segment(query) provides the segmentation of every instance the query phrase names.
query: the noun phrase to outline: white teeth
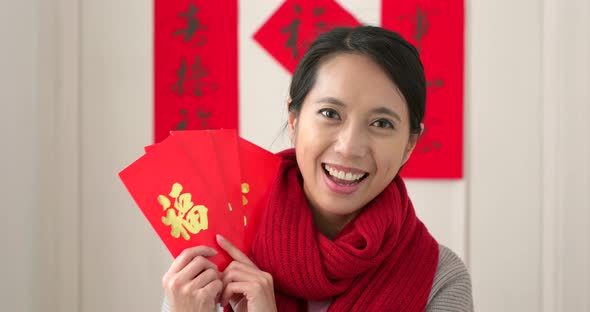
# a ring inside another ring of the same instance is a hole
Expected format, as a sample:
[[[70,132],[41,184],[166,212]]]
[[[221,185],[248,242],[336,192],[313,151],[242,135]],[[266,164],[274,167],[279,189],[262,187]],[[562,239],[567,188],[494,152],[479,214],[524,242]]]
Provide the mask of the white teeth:
[[[365,175],[363,174],[353,174],[349,172],[347,173],[338,170],[330,167],[326,165],[325,168],[329,173],[332,176],[341,180],[350,181],[355,181],[360,179]]]

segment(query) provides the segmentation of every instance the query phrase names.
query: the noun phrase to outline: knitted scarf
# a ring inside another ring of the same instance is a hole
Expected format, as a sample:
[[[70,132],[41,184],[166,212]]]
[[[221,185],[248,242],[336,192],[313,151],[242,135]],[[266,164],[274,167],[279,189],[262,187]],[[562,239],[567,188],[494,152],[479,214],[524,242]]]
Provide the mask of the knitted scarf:
[[[438,244],[418,218],[409,199],[402,179],[398,176],[373,200],[363,210],[357,217],[346,225],[334,240],[330,240],[317,231],[313,223],[311,211],[304,194],[302,178],[296,162],[295,152],[291,149],[280,153],[283,158],[277,178],[270,189],[268,204],[252,247],[252,258],[259,268],[273,276],[278,311],[307,311],[307,300],[320,300],[333,299],[328,311],[373,311],[378,310],[399,311],[424,311],[431,289],[438,261]]]

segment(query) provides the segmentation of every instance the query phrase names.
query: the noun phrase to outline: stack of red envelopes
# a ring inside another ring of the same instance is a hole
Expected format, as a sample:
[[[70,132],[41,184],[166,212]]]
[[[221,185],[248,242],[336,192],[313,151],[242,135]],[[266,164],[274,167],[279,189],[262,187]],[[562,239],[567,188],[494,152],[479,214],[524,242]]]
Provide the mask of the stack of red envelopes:
[[[210,259],[222,270],[231,262],[231,258],[216,243],[216,234],[221,234],[241,250],[248,254],[262,212],[266,204],[267,192],[276,175],[281,158],[239,137],[235,130],[198,130],[194,131],[174,131],[162,142],[145,148],[145,154],[118,174],[139,207],[174,257],[178,256],[183,249],[200,245],[206,245],[214,248],[220,252]]]

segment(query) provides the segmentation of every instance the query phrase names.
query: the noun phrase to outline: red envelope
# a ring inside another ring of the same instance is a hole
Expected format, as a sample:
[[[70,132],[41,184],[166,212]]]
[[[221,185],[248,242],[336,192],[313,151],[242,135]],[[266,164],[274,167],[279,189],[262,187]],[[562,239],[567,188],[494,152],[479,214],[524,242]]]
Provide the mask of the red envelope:
[[[145,147],[146,154],[120,173],[120,177],[146,217],[175,258],[183,249],[198,245],[207,245],[215,248],[221,253],[211,259],[223,270],[232,259],[216,245],[215,234],[221,234],[244,252],[249,253],[252,241],[256,233],[260,219],[266,205],[269,187],[273,183],[281,161],[280,157],[238,137],[236,130],[195,130],[191,131],[173,131],[169,137],[160,143]],[[196,232],[195,228],[196,220],[202,221],[201,214],[207,217],[207,229]],[[188,201],[186,194],[190,194],[191,201]],[[206,211],[201,206],[207,207]]]
[[[225,237],[241,250],[244,250],[244,225],[243,227],[244,213],[243,208],[240,200],[235,198],[240,194],[234,194],[229,192],[232,186],[229,174],[234,174],[235,183],[239,183],[239,177],[240,173],[239,160],[237,156],[237,138],[235,144],[235,148],[222,150],[218,149],[220,144],[213,141],[213,133],[219,131],[199,130],[193,130],[191,131],[172,131],[170,136],[178,141],[194,164],[196,169],[204,180],[211,186],[223,194],[223,201],[225,202],[226,216],[225,220],[231,234]],[[236,155],[232,163],[231,155]]]
[[[276,176],[281,161],[280,157],[244,139],[239,138],[240,159],[242,171],[242,191],[246,216],[245,243],[249,251],[254,237],[258,228],[259,222],[265,207],[269,188]]]
[[[147,153],[154,149],[157,145],[158,144],[151,144],[153,145],[144,146],[144,152]]]
[[[215,235],[220,234],[230,239],[234,233],[227,224],[228,216],[227,203],[218,189],[212,188],[208,181],[204,180],[195,169],[194,164],[174,138],[170,137],[151,148],[149,152],[137,160],[118,174],[139,207],[171,253],[175,258],[185,248],[201,245],[206,245],[217,249],[220,253],[210,259],[222,270],[230,263],[231,259],[216,243]]]
[[[227,196],[234,209],[238,209],[242,216],[241,224],[243,230],[246,222],[241,190],[241,170],[240,157],[238,147],[238,136],[236,130],[216,130],[214,131],[208,131],[212,138],[213,143],[214,144],[220,167],[220,173],[224,182]],[[243,245],[241,250],[246,251]]]

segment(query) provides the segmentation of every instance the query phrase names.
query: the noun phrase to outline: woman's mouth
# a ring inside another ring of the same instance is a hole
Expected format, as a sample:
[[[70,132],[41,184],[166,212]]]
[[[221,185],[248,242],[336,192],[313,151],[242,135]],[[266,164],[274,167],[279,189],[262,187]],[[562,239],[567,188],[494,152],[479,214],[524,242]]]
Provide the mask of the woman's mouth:
[[[338,193],[349,194],[357,190],[360,184],[369,174],[361,170],[334,165],[330,164],[322,163],[322,167],[325,173],[326,183],[331,190]]]

